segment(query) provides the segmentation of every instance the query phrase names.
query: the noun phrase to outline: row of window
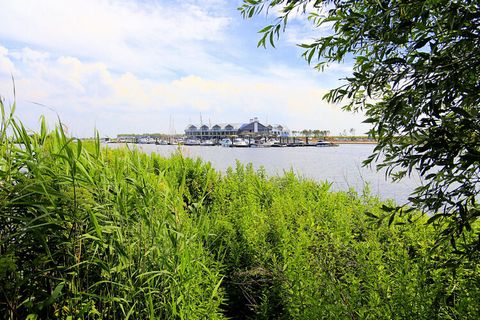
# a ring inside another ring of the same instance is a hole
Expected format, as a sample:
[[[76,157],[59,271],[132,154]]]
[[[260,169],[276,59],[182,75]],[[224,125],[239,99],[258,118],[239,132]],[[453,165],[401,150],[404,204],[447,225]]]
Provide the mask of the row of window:
[[[190,132],[205,131],[209,131],[210,129],[208,126],[204,125],[199,128],[201,129],[199,129],[195,126],[191,125],[186,131],[187,132],[192,131]],[[269,125],[269,126],[266,127],[271,130],[274,129],[280,131],[284,130],[282,126],[274,127],[273,127]],[[229,131],[236,130],[233,126],[229,125],[227,125],[223,130]],[[216,125],[212,127],[211,130],[216,131],[222,130],[222,129],[220,126]]]

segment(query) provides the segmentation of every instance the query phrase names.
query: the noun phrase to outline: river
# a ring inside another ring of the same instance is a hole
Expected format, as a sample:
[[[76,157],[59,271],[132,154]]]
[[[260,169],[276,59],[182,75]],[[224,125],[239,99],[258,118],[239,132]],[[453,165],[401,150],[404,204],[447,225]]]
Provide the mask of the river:
[[[385,177],[384,171],[377,172],[374,168],[363,167],[362,163],[372,152],[375,145],[363,144],[345,144],[335,147],[257,148],[226,148],[218,146],[184,146],[180,147],[181,152],[186,156],[194,158],[200,158],[211,163],[214,168],[223,172],[229,167],[234,167],[237,159],[244,164],[251,163],[257,169],[263,166],[269,175],[282,175],[284,171],[292,170],[299,176],[320,181],[327,181],[332,183],[332,190],[347,190],[351,187],[361,194],[366,183],[368,183],[371,193],[379,196],[382,200],[392,199],[399,204],[405,203],[409,195],[420,182],[418,176],[411,177],[395,183]],[[154,152],[167,157],[179,149],[177,146],[142,144],[137,146],[146,153]]]

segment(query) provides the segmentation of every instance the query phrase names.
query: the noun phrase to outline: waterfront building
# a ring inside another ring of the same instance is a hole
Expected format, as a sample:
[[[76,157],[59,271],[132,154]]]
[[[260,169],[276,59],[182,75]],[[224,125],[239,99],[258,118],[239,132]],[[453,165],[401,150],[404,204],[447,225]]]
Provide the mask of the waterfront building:
[[[187,137],[198,138],[216,138],[232,136],[236,135],[242,124],[232,123],[227,123],[225,124],[216,124],[211,127],[204,124],[202,125],[196,125],[192,124],[188,126],[185,130],[185,134]]]
[[[285,126],[277,124],[273,125],[268,125],[268,127],[272,135],[276,137],[280,137],[285,138],[290,136],[290,130]]]
[[[197,125],[193,124],[188,125],[185,130],[185,135],[190,138],[208,139],[215,138],[220,138],[236,136],[241,136],[262,137],[269,136],[288,137],[290,133],[287,127],[279,125],[265,125],[259,122],[258,118],[253,118],[247,123],[222,123],[214,124],[209,127],[208,125],[204,124]]]

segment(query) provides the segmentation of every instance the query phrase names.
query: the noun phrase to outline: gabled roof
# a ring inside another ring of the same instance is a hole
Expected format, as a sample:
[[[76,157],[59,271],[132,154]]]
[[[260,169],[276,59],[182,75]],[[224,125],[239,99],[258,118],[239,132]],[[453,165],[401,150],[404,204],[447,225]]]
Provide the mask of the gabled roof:
[[[218,125],[222,128],[220,129],[224,129],[228,126],[230,126],[235,130],[237,130],[243,125],[239,123],[219,123],[216,125]]]
[[[194,124],[190,124],[186,127],[185,131],[194,130],[200,130],[201,127],[204,126],[208,128],[207,130],[226,130],[227,125],[232,127],[231,131],[232,130],[236,130],[234,131],[242,130],[250,125],[255,121],[251,122],[245,123],[224,123]],[[289,131],[289,128],[287,126],[278,124],[270,124],[266,125],[256,121],[259,125],[270,129],[271,130]],[[217,126],[220,127],[219,129],[215,128],[216,129],[212,129]],[[282,129],[278,128],[281,127]]]
[[[241,127],[246,124],[236,123],[212,123],[211,126],[210,126],[206,124],[189,124],[186,128],[186,130],[190,130],[190,128],[195,127],[197,130],[203,126],[205,126],[209,128],[209,129],[213,129],[213,127],[218,126],[220,127],[220,130],[224,130],[226,127],[230,125],[231,126],[233,130],[237,130],[241,128]]]
[[[268,126],[271,126],[273,130],[276,130],[289,131],[289,128],[287,126],[279,124],[272,124]],[[280,126],[283,129],[279,129]]]

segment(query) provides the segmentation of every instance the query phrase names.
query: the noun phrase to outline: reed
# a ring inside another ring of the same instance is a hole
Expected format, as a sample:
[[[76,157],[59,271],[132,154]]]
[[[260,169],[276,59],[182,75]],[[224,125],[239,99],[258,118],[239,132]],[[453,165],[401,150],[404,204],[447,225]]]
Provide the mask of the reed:
[[[296,177],[291,171],[280,177],[268,177],[263,170],[254,171],[251,165],[239,164],[222,176],[208,164],[177,154],[168,159],[126,148],[112,150],[100,145],[99,139],[86,143],[66,135],[61,124],[49,131],[42,117],[40,132],[29,132],[14,116],[14,105],[8,110],[1,102],[0,155],[0,314],[7,319],[251,319],[397,318],[418,319],[445,318],[477,318],[480,314],[480,281],[477,259],[457,261],[447,245],[431,252],[436,227],[424,225],[425,219],[418,213],[412,214],[413,223],[401,219],[394,225],[378,224],[366,215],[382,215],[382,203],[375,197],[348,192],[330,192],[328,183],[317,183]]]

